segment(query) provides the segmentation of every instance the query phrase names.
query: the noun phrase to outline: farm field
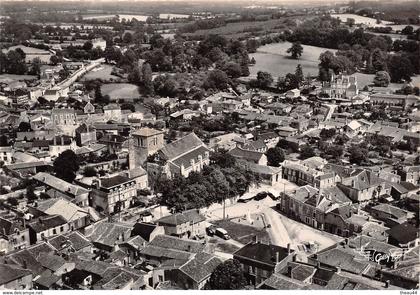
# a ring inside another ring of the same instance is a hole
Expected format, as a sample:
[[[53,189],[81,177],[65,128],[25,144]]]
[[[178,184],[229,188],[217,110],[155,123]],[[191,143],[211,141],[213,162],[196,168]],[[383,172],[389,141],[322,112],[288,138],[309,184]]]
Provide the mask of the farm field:
[[[304,49],[301,57],[299,60],[291,59],[289,54],[285,51],[293,45],[289,42],[278,43],[270,44],[259,47],[256,53],[249,55],[256,60],[256,64],[250,68],[250,75],[255,77],[258,71],[265,71],[271,73],[276,78],[279,76],[284,76],[288,73],[294,73],[297,65],[301,63],[305,77],[307,74],[314,75],[318,75],[318,59],[320,54],[328,50],[334,53],[337,50],[305,45],[302,45]]]
[[[145,22],[149,16],[145,15],[141,15],[123,14],[118,14],[119,15],[119,19],[122,20],[123,18],[129,21],[130,21],[133,19],[135,19],[139,21]],[[106,14],[104,15],[83,15],[83,19],[86,20],[90,20],[94,19],[101,20],[105,20],[114,18],[117,14]]]
[[[275,19],[264,21],[251,21],[245,22],[229,23],[225,26],[211,29],[203,30],[199,30],[193,33],[188,33],[183,35],[190,36],[201,36],[214,34],[217,35],[223,35],[229,38],[238,38],[253,34],[251,32],[256,33],[253,35],[259,35],[263,32],[267,33],[272,32],[278,32],[282,29],[286,29],[291,27],[296,19],[286,18],[282,19]]]
[[[258,71],[262,71],[269,72],[275,80],[280,76],[284,76],[288,73],[294,73],[297,65],[301,63],[304,75],[318,76],[319,54],[328,50],[335,53],[336,50],[319,47],[304,45],[302,45],[304,49],[302,56],[299,60],[291,59],[289,54],[286,53],[287,49],[291,47],[291,43],[287,42],[279,43],[270,44],[259,47],[256,53],[249,55],[256,60],[256,64],[250,67],[250,76],[247,78],[255,78]],[[358,83],[359,89],[362,89],[363,87],[372,83],[374,78],[374,74],[355,73]],[[415,86],[420,86],[420,76],[412,77],[412,84]],[[388,87],[394,90],[401,88],[402,84],[391,83]]]
[[[36,80],[37,78],[37,76],[31,75],[24,75],[6,74],[1,74],[0,77],[0,82],[7,83],[13,82],[13,81],[32,80]]]
[[[138,98],[139,96],[138,89],[136,85],[127,83],[112,83],[108,84],[101,85],[101,89],[102,95],[109,95],[110,98],[113,102],[113,100],[122,99],[131,99]]]
[[[117,76],[111,74],[113,67],[114,66],[102,64],[101,66],[96,68],[88,73],[82,77],[81,81],[85,81],[99,79],[106,81],[117,81],[121,80],[121,78]]]
[[[361,16],[354,14],[333,14],[330,16],[337,18],[339,18],[342,22],[346,22],[348,18],[352,18],[354,19],[356,24],[362,24],[367,25],[373,27],[380,27],[392,24],[392,22],[382,20],[380,24],[377,24],[377,20],[373,18]]]

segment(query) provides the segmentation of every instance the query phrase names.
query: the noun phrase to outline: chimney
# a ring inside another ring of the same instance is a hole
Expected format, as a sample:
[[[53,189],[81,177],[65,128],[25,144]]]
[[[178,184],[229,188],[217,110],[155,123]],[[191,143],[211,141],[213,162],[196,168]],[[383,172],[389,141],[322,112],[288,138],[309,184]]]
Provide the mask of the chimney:
[[[277,263],[281,262],[279,260],[279,252],[276,252],[276,263]]]
[[[319,261],[317,261],[317,263],[316,268],[319,269],[320,269],[321,265]]]
[[[289,277],[293,279],[292,268],[292,267],[290,264],[288,267],[288,272],[287,273]]]
[[[191,245],[188,245],[187,251],[190,252],[191,252]]]
[[[119,246],[117,242],[114,242],[114,252],[119,250]]]
[[[341,268],[342,267],[338,266],[336,268],[336,273],[339,274],[341,273]]]
[[[287,251],[289,255],[291,252],[291,246],[289,242],[287,245]]]
[[[255,244],[259,243],[258,237],[259,236],[255,235],[253,241]]]
[[[345,245],[348,245],[349,243],[349,239],[347,238],[345,238]]]
[[[390,280],[386,280],[385,283],[385,288],[389,288],[390,282]]]

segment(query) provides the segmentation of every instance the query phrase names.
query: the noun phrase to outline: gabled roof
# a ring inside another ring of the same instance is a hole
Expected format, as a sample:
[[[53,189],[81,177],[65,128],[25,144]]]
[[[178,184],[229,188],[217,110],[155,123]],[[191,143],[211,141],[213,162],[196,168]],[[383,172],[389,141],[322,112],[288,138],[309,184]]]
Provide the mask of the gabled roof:
[[[410,242],[418,238],[419,236],[419,229],[418,229],[412,225],[407,222],[400,224],[393,227],[389,230],[387,231],[388,235],[397,241],[402,244],[405,244]]]
[[[87,212],[80,207],[68,201],[61,198],[56,199],[49,199],[38,203],[37,209],[47,214],[52,215],[59,215],[63,217],[67,222],[71,222],[87,216],[88,216],[88,212]]]
[[[125,242],[124,238],[130,236],[132,228],[132,226],[126,224],[118,223],[102,222],[98,224],[95,224],[91,235],[87,236],[92,242],[102,244],[107,246],[112,247],[117,243]]]
[[[166,160],[171,160],[180,156],[192,150],[201,146],[204,146],[204,143],[199,139],[195,133],[191,133],[173,142],[166,145],[159,151],[163,156]]]
[[[25,276],[31,275],[31,271],[27,269],[23,269],[15,265],[4,264],[0,264],[0,285],[4,285],[11,282],[16,280]]]
[[[235,147],[235,148],[229,151],[228,153],[233,156],[237,158],[258,162],[264,155],[264,153],[255,151],[247,150],[243,149],[239,147]]]
[[[148,223],[139,222],[135,224],[132,231],[132,235],[135,236],[139,236],[145,240],[148,241],[150,241],[150,236],[154,230],[158,227],[156,224],[152,224]]]
[[[387,204],[380,204],[371,208],[376,211],[380,211],[391,215],[393,217],[399,219],[397,218],[402,218],[407,217],[407,211],[404,210],[394,206]]]
[[[180,268],[181,271],[188,276],[193,280],[198,283],[202,282],[209,277],[216,268],[222,261],[214,256],[203,252],[196,255],[193,259],[189,261]]]
[[[150,243],[149,245],[157,247],[175,250],[187,252],[192,253],[198,253],[203,251],[205,247],[201,242],[191,240],[187,240],[171,236],[165,235],[157,235]]]
[[[65,247],[70,246],[76,251],[78,251],[91,245],[91,242],[83,235],[77,231],[72,232],[50,238],[48,241],[53,247],[59,251],[61,250]]]
[[[184,223],[188,223],[192,222],[195,223],[201,222],[207,220],[204,216],[199,213],[199,210],[195,209],[190,209],[192,210],[185,211],[181,213],[177,213],[167,216],[163,217],[157,221],[158,224],[179,225]]]
[[[132,133],[132,135],[136,136],[142,136],[147,137],[156,135],[164,133],[164,131],[159,130],[146,127],[137,130]]]
[[[248,259],[267,265],[274,267],[277,264],[276,259],[278,254],[279,263],[289,255],[289,254],[287,249],[279,246],[270,244],[270,245],[258,242],[256,243],[250,243],[233,253],[234,257],[238,257]],[[291,253],[295,252],[291,249]]]

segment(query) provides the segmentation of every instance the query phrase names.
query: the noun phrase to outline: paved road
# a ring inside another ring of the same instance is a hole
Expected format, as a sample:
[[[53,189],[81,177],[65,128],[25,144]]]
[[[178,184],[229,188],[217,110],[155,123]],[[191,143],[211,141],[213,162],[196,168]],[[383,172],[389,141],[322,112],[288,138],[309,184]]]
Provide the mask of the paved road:
[[[272,209],[273,208],[268,208],[263,211],[263,212],[266,223],[271,225],[269,226],[271,226],[268,230],[272,243],[279,246],[286,247],[290,243],[292,247],[294,246],[292,242],[284,225],[279,216],[279,213]]]
[[[323,104],[329,108],[329,110],[324,120],[325,121],[327,121],[331,119],[332,115],[334,112],[334,111],[337,106],[338,105],[332,104]]]

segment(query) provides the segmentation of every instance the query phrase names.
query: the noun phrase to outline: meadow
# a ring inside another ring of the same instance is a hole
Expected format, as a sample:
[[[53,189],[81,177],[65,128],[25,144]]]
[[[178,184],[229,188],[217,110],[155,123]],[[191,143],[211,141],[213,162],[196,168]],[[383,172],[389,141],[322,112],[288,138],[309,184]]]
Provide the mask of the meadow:
[[[91,80],[100,79],[104,81],[113,81],[117,82],[121,80],[121,78],[117,76],[111,74],[112,70],[113,70],[113,66],[104,64],[103,63],[100,67],[96,68],[89,72],[81,78],[81,81],[86,81]]]
[[[304,49],[301,58],[297,60],[290,58],[290,54],[287,54],[287,49],[291,47],[291,42],[283,42],[270,44],[259,47],[256,53],[250,54],[250,57],[254,57],[256,64],[250,67],[250,74],[249,78],[255,78],[258,71],[264,71],[270,73],[275,80],[280,76],[284,76],[288,73],[294,73],[297,65],[301,64],[305,76],[309,75],[313,76],[317,76],[318,74],[319,54],[328,50],[335,53],[336,50],[319,47],[305,45],[301,45]],[[357,78],[359,89],[362,89],[364,86],[369,85],[373,82],[374,76],[373,74],[356,73],[354,74]],[[412,84],[420,87],[420,76],[412,77]],[[391,89],[397,89],[401,88],[402,84],[393,83],[388,87]]]
[[[113,101],[120,99],[132,99],[139,98],[140,94],[139,96],[138,88],[136,85],[127,83],[111,83],[109,84],[105,84],[101,86],[101,92],[103,96],[108,95],[110,95],[109,96],[112,102]]]

